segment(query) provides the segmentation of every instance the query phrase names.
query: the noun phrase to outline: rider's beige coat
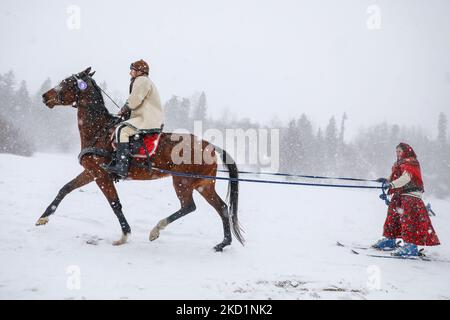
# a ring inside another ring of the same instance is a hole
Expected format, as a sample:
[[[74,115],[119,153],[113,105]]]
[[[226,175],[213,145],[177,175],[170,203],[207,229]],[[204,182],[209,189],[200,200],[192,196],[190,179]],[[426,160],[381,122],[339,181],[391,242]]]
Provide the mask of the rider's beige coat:
[[[126,122],[139,129],[147,129],[160,128],[164,121],[164,116],[159,94],[153,82],[146,76],[139,76],[134,80],[132,91],[127,101],[127,105],[131,110],[131,116]]]

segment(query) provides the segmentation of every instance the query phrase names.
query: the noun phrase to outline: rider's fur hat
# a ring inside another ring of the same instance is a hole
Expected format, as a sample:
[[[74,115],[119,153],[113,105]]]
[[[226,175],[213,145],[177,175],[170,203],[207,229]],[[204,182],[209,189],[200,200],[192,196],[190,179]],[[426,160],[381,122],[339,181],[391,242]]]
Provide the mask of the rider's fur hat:
[[[149,67],[148,63],[141,59],[135,62],[133,62],[130,66],[130,70],[132,69],[138,71],[139,71],[147,75],[148,75],[149,71]]]

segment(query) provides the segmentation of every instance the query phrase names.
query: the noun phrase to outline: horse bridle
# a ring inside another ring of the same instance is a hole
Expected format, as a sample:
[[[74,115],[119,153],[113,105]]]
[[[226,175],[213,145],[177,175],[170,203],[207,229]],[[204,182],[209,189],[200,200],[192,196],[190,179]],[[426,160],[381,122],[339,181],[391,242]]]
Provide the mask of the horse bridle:
[[[77,108],[78,108],[78,104],[80,93],[88,88],[86,81],[85,81],[76,75],[75,74],[68,78],[69,79],[73,78],[76,82],[76,97],[75,95],[76,100],[72,103],[72,107]],[[62,89],[60,84],[55,88],[56,94],[56,98],[58,102],[62,103],[61,90]]]
[[[88,88],[88,85],[86,81],[79,77],[75,74],[72,75],[72,76],[67,79],[69,79],[73,78],[76,82],[76,93],[75,100],[72,104],[72,107],[78,109],[78,103],[80,94]],[[95,145],[95,144],[98,140],[103,132],[101,131],[105,131],[108,132],[110,128],[117,124],[117,121],[120,121],[120,118],[115,121],[114,121],[104,128],[99,128],[99,130],[95,133],[93,141],[93,142],[89,144]],[[58,102],[62,102],[61,97],[61,85],[58,85],[55,89]],[[99,89],[104,92],[101,88]],[[109,96],[108,97],[111,99]]]
[[[79,96],[81,92],[86,90],[88,86],[86,82],[82,79],[78,77],[78,76],[74,74],[71,78],[74,78],[76,82],[76,100],[72,103],[72,107],[77,108],[78,108],[78,106]]]

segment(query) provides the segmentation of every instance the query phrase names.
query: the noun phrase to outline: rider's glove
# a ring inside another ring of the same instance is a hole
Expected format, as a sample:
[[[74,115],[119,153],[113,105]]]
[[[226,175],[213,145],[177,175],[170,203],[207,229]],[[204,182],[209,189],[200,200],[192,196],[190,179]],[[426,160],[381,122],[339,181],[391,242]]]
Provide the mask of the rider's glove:
[[[118,116],[122,118],[126,118],[129,117],[129,113],[131,112],[131,109],[129,108],[127,103],[125,103],[125,104],[120,110],[118,114]]]
[[[382,189],[388,190],[387,189],[393,188],[393,187],[392,183],[391,183],[386,180],[386,182],[385,180],[382,184]]]

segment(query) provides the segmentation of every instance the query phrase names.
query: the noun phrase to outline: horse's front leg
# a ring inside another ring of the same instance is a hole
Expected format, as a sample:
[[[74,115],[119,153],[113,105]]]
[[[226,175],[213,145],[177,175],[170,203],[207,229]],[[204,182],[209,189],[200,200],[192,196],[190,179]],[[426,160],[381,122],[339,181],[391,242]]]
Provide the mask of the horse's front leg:
[[[58,206],[65,196],[74,190],[83,186],[93,181],[94,177],[86,170],[85,170],[75,178],[63,186],[58,193],[56,197],[41,216],[36,223],[37,226],[41,225],[45,225],[49,220],[49,216],[55,212]]]
[[[95,178],[96,183],[104,194],[118,219],[122,230],[122,237],[118,240],[113,242],[113,245],[120,245],[125,244],[131,232],[131,229],[122,211],[122,207],[115,187],[113,182],[109,175],[105,173]]]

